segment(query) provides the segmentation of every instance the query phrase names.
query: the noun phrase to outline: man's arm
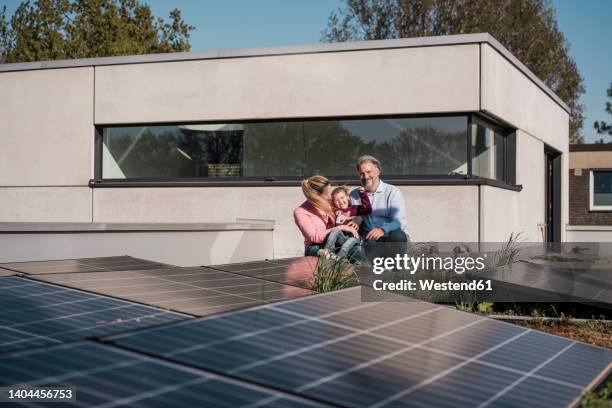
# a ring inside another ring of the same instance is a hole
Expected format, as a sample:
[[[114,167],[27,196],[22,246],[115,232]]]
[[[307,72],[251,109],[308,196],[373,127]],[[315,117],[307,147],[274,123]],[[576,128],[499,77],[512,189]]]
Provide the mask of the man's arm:
[[[388,203],[390,212],[391,221],[384,223],[381,227],[385,232],[387,234],[392,231],[398,229],[405,229],[407,224],[406,218],[405,203],[404,197],[399,189],[396,188],[391,192]]]

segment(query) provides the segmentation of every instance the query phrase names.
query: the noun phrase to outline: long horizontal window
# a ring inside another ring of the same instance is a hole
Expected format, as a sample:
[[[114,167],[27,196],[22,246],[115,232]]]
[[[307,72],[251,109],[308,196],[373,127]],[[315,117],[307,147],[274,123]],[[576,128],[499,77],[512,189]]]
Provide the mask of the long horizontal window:
[[[162,180],[166,179],[227,180],[254,179],[297,179],[319,174],[331,177],[356,178],[354,163],[359,156],[365,154],[376,156],[383,163],[383,173],[386,177],[437,176],[467,176],[471,168],[475,168],[474,175],[506,181],[506,171],[498,170],[500,160],[506,170],[506,149],[497,149],[497,138],[470,134],[470,123],[468,115],[455,116],[304,121],[118,126],[109,126],[100,128],[102,139],[98,159],[101,163],[101,172],[98,176],[105,180]],[[469,156],[474,156],[470,167]],[[472,155],[467,144],[471,143]],[[493,155],[497,161],[491,164]]]

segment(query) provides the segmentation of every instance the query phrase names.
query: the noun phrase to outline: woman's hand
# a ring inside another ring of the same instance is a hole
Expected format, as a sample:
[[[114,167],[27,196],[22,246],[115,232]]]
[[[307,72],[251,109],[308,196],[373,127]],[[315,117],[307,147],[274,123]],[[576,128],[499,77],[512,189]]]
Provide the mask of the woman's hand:
[[[347,224],[349,226],[353,228],[358,231],[363,220],[364,219],[360,216],[355,216],[351,217],[351,222]]]
[[[359,238],[357,231],[357,230],[349,225],[341,225],[337,227],[344,231],[351,233],[355,238]]]

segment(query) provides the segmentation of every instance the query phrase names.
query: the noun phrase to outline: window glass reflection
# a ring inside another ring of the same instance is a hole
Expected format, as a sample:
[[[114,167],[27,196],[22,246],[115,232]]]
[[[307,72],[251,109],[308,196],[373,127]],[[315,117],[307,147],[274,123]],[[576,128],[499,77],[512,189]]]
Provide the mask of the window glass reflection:
[[[373,154],[383,162],[385,176],[467,175],[467,115],[442,117],[364,119],[214,124],[197,124],[107,127],[103,129],[102,169],[104,179],[248,178],[305,177],[315,174],[355,177],[354,162],[362,154]],[[473,171],[475,175],[502,180],[505,176],[504,138],[488,128],[472,125]]]

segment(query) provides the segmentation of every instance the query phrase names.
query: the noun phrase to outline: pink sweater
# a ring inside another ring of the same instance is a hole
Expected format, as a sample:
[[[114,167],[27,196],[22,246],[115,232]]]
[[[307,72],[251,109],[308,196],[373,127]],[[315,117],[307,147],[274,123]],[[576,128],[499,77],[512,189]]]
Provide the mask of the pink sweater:
[[[306,201],[294,210],[293,214],[295,222],[304,237],[304,244],[306,248],[314,243],[321,244],[325,241],[327,226],[331,221],[333,223],[330,216],[322,214],[315,208],[311,204]]]

